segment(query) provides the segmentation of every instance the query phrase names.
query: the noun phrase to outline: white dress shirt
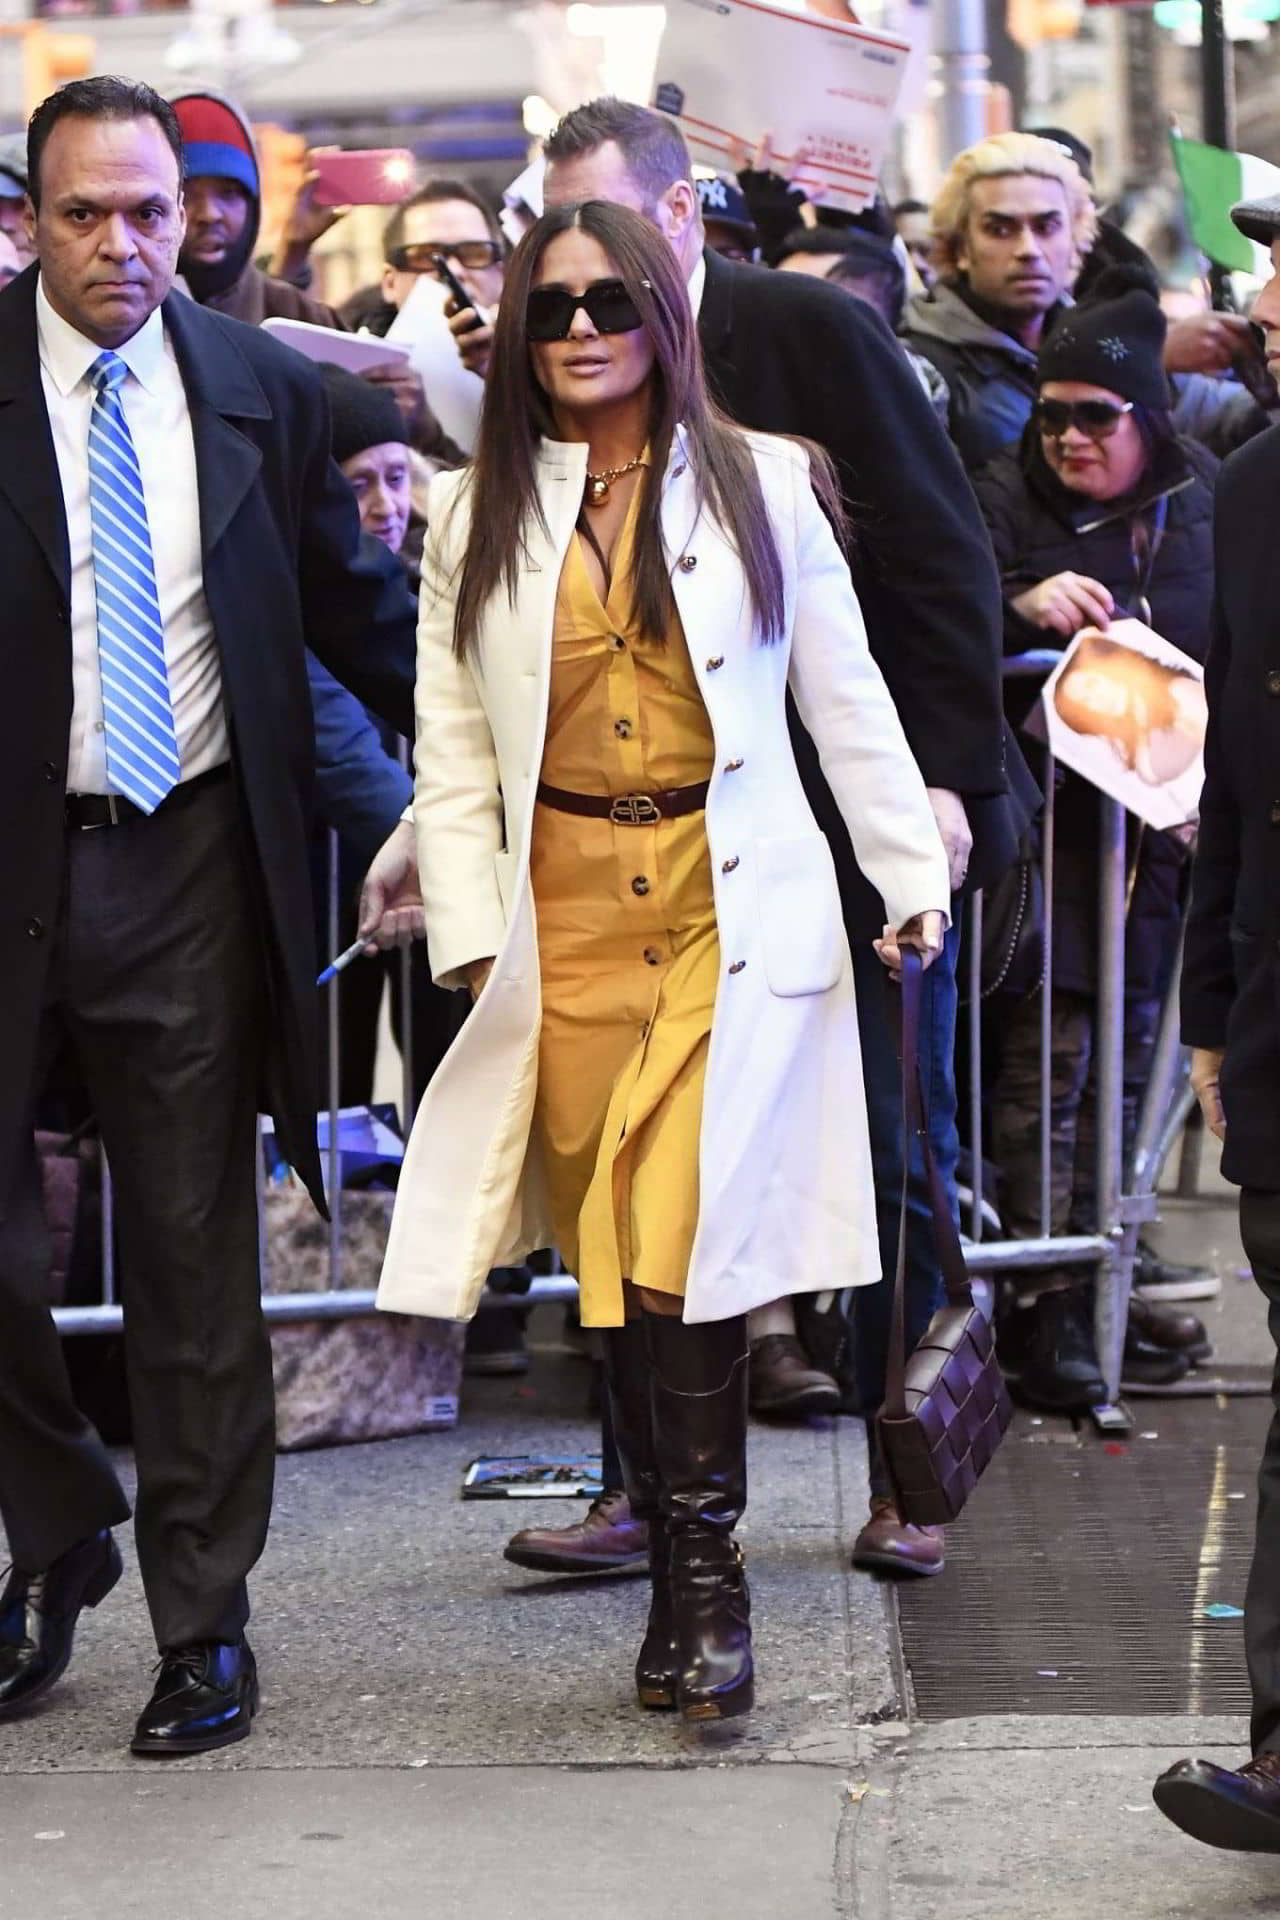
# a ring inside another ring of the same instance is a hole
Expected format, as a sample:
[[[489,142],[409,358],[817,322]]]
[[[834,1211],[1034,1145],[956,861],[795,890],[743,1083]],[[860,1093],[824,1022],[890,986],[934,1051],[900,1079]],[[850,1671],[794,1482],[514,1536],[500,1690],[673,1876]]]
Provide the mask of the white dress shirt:
[[[694,320],[698,320],[706,283],[706,267],[705,254],[700,252],[687,282],[687,289]]]
[[[177,362],[157,309],[131,339],[116,350],[130,371],[118,391],[142,475],[182,778],[187,780],[229,759],[219,653],[205,596],[195,449],[187,397]],[[56,313],[38,284],[36,300],[41,378],[51,425],[67,523],[70,556],[73,701],[67,779],[69,792],[109,792],[91,540],[88,440],[93,391],[87,374],[102,350]]]

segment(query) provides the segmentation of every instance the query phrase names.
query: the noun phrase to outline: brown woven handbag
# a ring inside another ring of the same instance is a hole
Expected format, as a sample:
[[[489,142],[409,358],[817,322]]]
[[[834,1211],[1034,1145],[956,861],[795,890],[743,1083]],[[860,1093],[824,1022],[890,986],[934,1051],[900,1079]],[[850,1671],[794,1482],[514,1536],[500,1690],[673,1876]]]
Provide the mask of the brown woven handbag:
[[[901,975],[904,1172],[885,1401],[876,1419],[879,1444],[902,1520],[920,1526],[954,1521],[995,1452],[1013,1414],[996,1353],[992,1327],[974,1300],[955,1223],[929,1141],[918,1059],[922,964],[919,954],[904,949]],[[918,1141],[928,1184],[936,1250],[947,1296],[909,1359],[905,1352],[905,1260],[910,1141]]]

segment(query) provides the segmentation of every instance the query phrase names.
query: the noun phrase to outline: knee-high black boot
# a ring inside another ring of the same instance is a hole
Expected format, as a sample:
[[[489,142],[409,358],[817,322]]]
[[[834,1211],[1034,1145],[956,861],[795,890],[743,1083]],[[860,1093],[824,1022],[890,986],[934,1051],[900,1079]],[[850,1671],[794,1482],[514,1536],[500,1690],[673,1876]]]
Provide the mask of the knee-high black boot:
[[[673,1634],[670,1595],[670,1550],[668,1529],[660,1504],[660,1489],[654,1454],[649,1358],[642,1325],[639,1320],[606,1331],[602,1342],[605,1380],[626,1490],[633,1515],[649,1523],[651,1602],[647,1629],[636,1664],[635,1677],[639,1704],[652,1709],[672,1709],[676,1706],[679,1665]]]
[[[645,1314],[643,1321],[650,1362],[655,1456],[669,1538],[671,1598],[679,1666],[678,1703],[686,1719],[723,1719],[748,1711],[754,1701],[749,1596],[740,1551],[732,1535],[746,1504],[747,1346],[745,1317],[692,1326],[674,1317]]]

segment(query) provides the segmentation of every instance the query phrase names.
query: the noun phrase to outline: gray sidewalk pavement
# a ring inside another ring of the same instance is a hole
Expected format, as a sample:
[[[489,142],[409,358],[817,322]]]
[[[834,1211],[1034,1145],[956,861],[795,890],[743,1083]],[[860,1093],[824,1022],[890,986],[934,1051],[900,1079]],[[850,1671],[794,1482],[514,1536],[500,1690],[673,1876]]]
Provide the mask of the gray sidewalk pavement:
[[[986,1718],[914,1724],[886,1590],[847,1568],[866,1495],[864,1442],[856,1422],[752,1432],[752,1504],[744,1532],[758,1617],[761,1704],[748,1723],[702,1733],[636,1709],[628,1675],[644,1612],[641,1580],[545,1581],[504,1564],[500,1547],[515,1524],[572,1512],[567,1503],[460,1502],[461,1471],[476,1453],[589,1446],[585,1369],[555,1348],[555,1319],[539,1315],[535,1367],[527,1384],[476,1383],[458,1432],[282,1459],[273,1538],[254,1586],[253,1640],[263,1669],[265,1709],[252,1740],[219,1756],[156,1766],[127,1756],[129,1726],[148,1690],[152,1650],[135,1570],[100,1612],[86,1617],[72,1672],[39,1713],[0,1729],[0,1920],[600,1920],[1095,1920],[1238,1920],[1280,1914],[1280,1862],[1214,1854],[1180,1837],[1153,1808],[1150,1782],[1174,1757],[1194,1750],[1237,1765],[1245,1729],[1229,1719]],[[1212,1249],[1230,1277],[1208,1317],[1228,1359],[1258,1357],[1262,1326],[1225,1207],[1169,1210],[1170,1251]],[[946,1576],[931,1589],[946,1632]]]

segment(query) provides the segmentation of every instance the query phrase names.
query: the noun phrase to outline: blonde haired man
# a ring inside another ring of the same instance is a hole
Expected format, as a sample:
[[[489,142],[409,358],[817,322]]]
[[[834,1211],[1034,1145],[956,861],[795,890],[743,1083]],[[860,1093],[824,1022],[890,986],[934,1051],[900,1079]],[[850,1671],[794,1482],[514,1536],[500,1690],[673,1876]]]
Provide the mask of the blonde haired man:
[[[1082,261],[1096,235],[1097,219],[1088,185],[1075,162],[1059,144],[1017,132],[994,136],[962,152],[955,158],[930,211],[939,283],[910,302],[904,332],[910,346],[934,365],[951,390],[949,429],[965,463],[972,471],[1020,435],[1034,397],[1036,358],[1042,334],[1057,308],[1066,302]]]

